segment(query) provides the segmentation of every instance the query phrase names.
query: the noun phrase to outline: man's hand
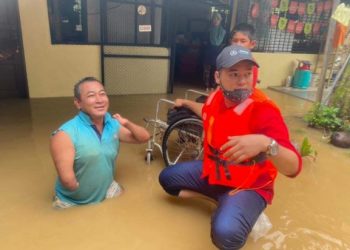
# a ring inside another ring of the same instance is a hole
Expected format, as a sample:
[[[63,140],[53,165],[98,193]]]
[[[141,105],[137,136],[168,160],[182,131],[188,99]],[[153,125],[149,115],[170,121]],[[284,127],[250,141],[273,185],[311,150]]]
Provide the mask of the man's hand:
[[[135,124],[127,119],[122,117],[120,114],[117,113],[112,116],[117,120],[118,120],[121,125],[121,128],[119,132],[119,137],[120,141],[130,143],[143,143],[148,141],[150,137],[150,135],[146,129],[140,126]]]
[[[127,119],[122,117],[120,114],[117,113],[113,115],[113,119],[114,118],[119,121],[119,122],[122,126],[126,126],[126,124],[130,121]]]
[[[219,149],[224,152],[223,156],[229,161],[233,161],[239,163],[249,159],[257,155],[261,152],[265,152],[271,140],[270,138],[264,135],[250,134],[251,135],[233,136],[229,136],[227,142]]]
[[[203,103],[198,103],[194,101],[191,100],[178,98],[174,102],[174,106],[177,107],[184,107],[189,109],[194,112],[197,116],[201,117],[202,109],[204,105]]]
[[[71,191],[76,191],[74,190],[78,189],[79,185],[79,181],[78,183],[75,178],[71,180],[68,180],[60,178],[62,185],[67,189]]]
[[[177,107],[185,107],[185,102],[188,100],[179,98],[174,101],[174,106]]]

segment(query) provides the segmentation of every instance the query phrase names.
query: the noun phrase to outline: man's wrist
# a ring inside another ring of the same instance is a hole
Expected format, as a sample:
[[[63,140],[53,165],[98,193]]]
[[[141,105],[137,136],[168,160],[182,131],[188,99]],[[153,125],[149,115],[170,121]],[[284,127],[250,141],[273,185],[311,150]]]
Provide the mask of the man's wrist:
[[[188,101],[187,99],[183,99],[182,104],[183,107],[188,108],[189,108]]]
[[[125,120],[125,121],[122,125],[127,128],[129,127],[130,123],[130,121],[126,119]]]
[[[269,138],[270,140],[270,142],[267,147],[266,153],[267,155],[272,157],[277,155],[279,151],[279,145],[276,140],[272,139],[274,138]]]

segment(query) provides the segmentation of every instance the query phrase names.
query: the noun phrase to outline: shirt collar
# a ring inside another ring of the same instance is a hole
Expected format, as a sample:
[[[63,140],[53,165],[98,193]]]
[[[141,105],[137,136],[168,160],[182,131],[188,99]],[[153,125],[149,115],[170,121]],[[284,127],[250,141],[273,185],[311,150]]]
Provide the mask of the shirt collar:
[[[89,115],[86,113],[82,111],[81,110],[78,114],[78,117],[86,124],[90,125],[94,125]],[[111,115],[107,112],[105,115],[104,120],[104,125],[106,125],[106,124],[111,122],[113,119]]]

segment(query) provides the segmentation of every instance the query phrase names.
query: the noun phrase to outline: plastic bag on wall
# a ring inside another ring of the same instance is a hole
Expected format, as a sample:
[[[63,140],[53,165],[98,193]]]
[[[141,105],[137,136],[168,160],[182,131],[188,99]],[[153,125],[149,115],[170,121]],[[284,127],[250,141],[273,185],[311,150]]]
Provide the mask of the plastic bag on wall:
[[[305,22],[304,29],[304,34],[306,35],[310,35],[312,31],[312,23],[308,22],[306,24]]]
[[[271,0],[271,7],[273,8],[277,8],[279,4],[279,0]]]
[[[324,5],[324,3],[322,2],[317,2],[317,4],[316,11],[317,15],[321,15],[323,11]]]
[[[294,33],[295,31],[296,21],[292,20],[289,20],[287,26],[287,31],[291,33]]]
[[[299,21],[296,25],[295,32],[297,34],[301,34],[303,31],[304,27],[304,23],[300,22]]]
[[[339,5],[338,5],[332,16],[332,18],[336,20],[338,22],[345,26],[348,26],[350,21],[350,8],[348,7],[343,3]]]
[[[317,23],[314,23],[312,31],[313,36],[314,35],[319,35],[320,34],[320,30],[321,24],[319,22],[315,22]]]
[[[300,16],[304,16],[306,11],[306,3],[302,2],[300,2],[298,8],[298,15]]]
[[[281,30],[285,30],[288,22],[288,19],[283,17],[280,17],[278,23],[278,29]]]
[[[323,10],[326,15],[331,11],[332,7],[332,1],[330,0],[328,0],[324,2]]]
[[[289,14],[296,14],[297,12],[298,6],[298,2],[296,1],[291,1],[289,7]]]
[[[250,14],[251,16],[251,18],[255,19],[259,16],[260,12],[260,7],[259,3],[254,3],[251,8]]]
[[[280,11],[282,12],[286,12],[288,11],[289,1],[290,0],[281,0],[280,4],[279,8],[280,6]]]
[[[275,14],[273,15],[271,15],[270,22],[270,26],[271,28],[275,28],[277,27],[278,19],[279,21],[279,16]]]
[[[309,15],[313,15],[315,13],[316,5],[315,3],[311,3],[307,4],[307,14]]]

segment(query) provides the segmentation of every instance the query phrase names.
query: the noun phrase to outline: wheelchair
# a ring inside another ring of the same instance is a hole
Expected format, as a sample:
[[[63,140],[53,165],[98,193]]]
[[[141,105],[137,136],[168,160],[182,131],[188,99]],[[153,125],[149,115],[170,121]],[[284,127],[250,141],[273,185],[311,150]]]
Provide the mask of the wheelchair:
[[[152,135],[147,144],[145,161],[150,164],[153,159],[154,152],[154,148],[158,148],[161,153],[163,159],[166,166],[170,166],[180,162],[202,159],[203,155],[203,124],[201,118],[199,117],[190,110],[186,108],[169,108],[167,114],[167,119],[160,119],[161,106],[167,105],[168,107],[174,105],[173,101],[166,99],[161,99],[157,102],[156,115],[154,119],[146,120],[147,124],[146,127],[153,127]],[[190,93],[200,96],[195,100],[203,103],[207,96],[207,93],[206,93],[191,89],[185,91],[185,99],[188,99]]]

